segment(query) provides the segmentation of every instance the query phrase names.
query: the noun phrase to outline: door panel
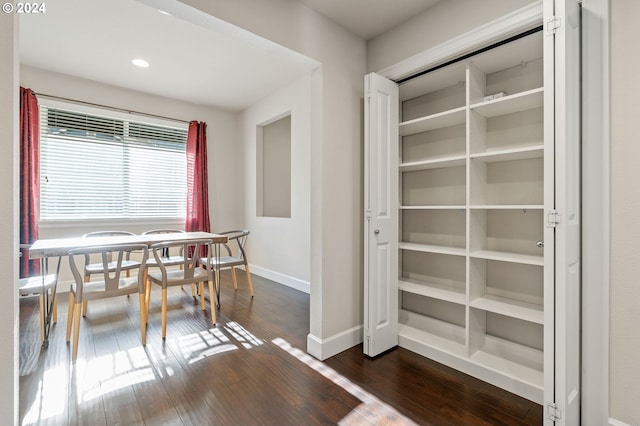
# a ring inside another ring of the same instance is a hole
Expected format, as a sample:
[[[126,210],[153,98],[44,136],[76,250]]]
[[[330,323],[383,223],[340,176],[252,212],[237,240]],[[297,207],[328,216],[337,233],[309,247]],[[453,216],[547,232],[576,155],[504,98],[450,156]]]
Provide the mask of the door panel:
[[[580,425],[580,308],[581,304],[580,223],[580,82],[580,6],[576,0],[555,0],[553,13],[556,19],[556,33],[549,36],[554,39],[554,92],[554,108],[555,208],[559,215],[559,222],[555,228],[555,286],[553,295],[555,299],[554,316],[554,396],[545,395],[547,401],[554,401],[559,411],[555,425]],[[552,419],[547,419],[547,424],[553,424]]]
[[[365,181],[365,281],[364,322],[364,353],[370,356],[375,356],[397,345],[398,339],[398,195],[398,89],[395,83],[373,73],[365,76]]]

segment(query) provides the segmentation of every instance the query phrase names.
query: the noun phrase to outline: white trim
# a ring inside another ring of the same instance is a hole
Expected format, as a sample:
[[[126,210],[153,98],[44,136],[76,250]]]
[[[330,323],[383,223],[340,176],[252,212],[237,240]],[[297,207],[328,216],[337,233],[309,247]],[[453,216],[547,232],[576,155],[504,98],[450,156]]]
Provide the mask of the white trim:
[[[582,7],[583,36],[582,73],[583,88],[582,171],[583,189],[582,226],[582,364],[581,417],[587,426],[606,424],[609,414],[609,348],[610,216],[610,112],[609,107],[610,91],[609,0],[583,0]],[[609,418],[608,425],[621,426],[625,424]]]
[[[363,342],[363,325],[359,325],[324,339],[315,336],[310,333],[307,337],[307,353],[322,361]]]
[[[287,275],[274,271],[256,265],[250,264],[251,273],[271,280],[283,285],[290,287],[308,294],[310,294],[310,283],[306,281]]]
[[[522,8],[441,44],[417,54],[377,72],[381,76],[393,80],[398,80],[402,78],[445,62],[460,56],[474,51],[541,25],[543,16],[542,0],[539,0]]]

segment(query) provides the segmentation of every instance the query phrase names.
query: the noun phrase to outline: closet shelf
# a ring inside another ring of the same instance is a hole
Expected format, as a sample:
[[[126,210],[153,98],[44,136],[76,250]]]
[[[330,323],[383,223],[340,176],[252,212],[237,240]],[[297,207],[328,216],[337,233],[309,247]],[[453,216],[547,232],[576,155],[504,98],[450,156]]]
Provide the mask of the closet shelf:
[[[518,160],[536,158],[542,158],[544,153],[544,145],[542,144],[518,148],[499,150],[482,152],[480,153],[473,153],[469,156],[473,160],[481,161],[486,163],[495,162]]]
[[[455,156],[439,159],[428,160],[404,163],[400,164],[399,168],[403,172],[409,172],[423,170],[442,168],[462,166],[466,166],[466,158],[465,154],[460,156]]]
[[[543,307],[539,305],[528,303],[491,295],[485,295],[470,302],[471,307],[498,314],[539,324],[543,324],[544,320]]]
[[[492,100],[486,101],[471,105],[470,108],[474,111],[487,118],[495,117],[518,112],[539,108],[543,106],[543,96],[544,88],[538,88]]]
[[[458,108],[443,112],[423,117],[400,123],[399,128],[400,136],[405,136],[425,132],[431,130],[448,127],[464,123],[466,118],[466,107],[463,106]]]
[[[465,210],[467,206],[463,205],[424,205],[408,206],[402,205],[404,206],[400,206],[400,210]]]
[[[518,382],[524,383],[541,392],[543,389],[543,352],[514,342],[498,338],[494,336],[486,335],[484,338],[485,342],[484,346],[471,355],[471,360],[489,369],[500,373],[508,377],[516,378]]]
[[[458,304],[465,305],[466,303],[466,296],[464,287],[464,283],[460,283],[462,287],[455,287],[451,285],[445,285],[411,279],[403,278],[398,281],[399,290],[410,293],[425,296]]]
[[[436,245],[414,243],[404,242],[399,242],[399,249],[404,250],[408,250],[412,251],[432,253],[453,255],[460,256],[466,256],[466,249],[464,248]]]
[[[544,266],[544,259],[542,254],[538,255],[531,255],[508,252],[489,250],[478,250],[470,252],[470,257],[475,258],[508,262]]]
[[[400,317],[405,319],[398,324],[398,330],[399,338],[411,341],[422,346],[427,346],[439,352],[445,352],[460,357],[466,357],[465,332],[465,328],[448,322],[404,310],[399,310]]]
[[[470,205],[469,208],[473,210],[543,210],[545,206],[537,204],[526,204],[528,205],[511,204],[499,205],[493,204],[491,205]]]

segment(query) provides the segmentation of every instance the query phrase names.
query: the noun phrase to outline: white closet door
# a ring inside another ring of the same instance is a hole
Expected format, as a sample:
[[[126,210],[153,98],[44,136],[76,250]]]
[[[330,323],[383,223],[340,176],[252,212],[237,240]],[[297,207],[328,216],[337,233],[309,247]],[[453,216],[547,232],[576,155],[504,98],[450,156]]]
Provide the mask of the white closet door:
[[[398,345],[398,339],[398,162],[398,118],[399,98],[397,84],[373,73],[365,77],[365,169],[365,250],[364,353],[369,356],[375,356]]]
[[[554,327],[553,341],[545,340],[545,357],[550,356],[545,361],[554,362],[554,376],[552,380],[545,362],[545,399],[549,404],[545,406],[546,424],[565,425],[580,425],[580,305],[581,301],[580,258],[580,56],[580,7],[576,0],[545,1],[545,29],[548,39],[552,39],[554,53],[551,65],[554,70],[553,99],[554,126],[555,190],[554,204],[558,222],[555,226],[555,269],[551,269],[555,276],[553,293],[545,288],[545,298],[555,298],[544,305],[547,313],[547,306],[555,317],[552,322],[545,321],[548,327]],[[546,5],[553,4],[553,10]]]

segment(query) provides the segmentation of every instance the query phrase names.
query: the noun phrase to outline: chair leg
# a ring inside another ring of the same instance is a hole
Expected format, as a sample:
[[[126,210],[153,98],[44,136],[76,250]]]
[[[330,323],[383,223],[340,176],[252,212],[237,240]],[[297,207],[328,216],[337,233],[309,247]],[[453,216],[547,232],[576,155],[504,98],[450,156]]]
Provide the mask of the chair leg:
[[[56,324],[57,324],[57,304],[58,298],[57,294],[56,294],[53,301],[53,314],[52,312],[53,319],[53,323]]]
[[[88,304],[88,301],[84,301],[82,309],[82,316],[85,317],[86,317]],[[89,275],[85,275],[84,280],[85,283],[90,282],[91,276]]]
[[[146,345],[146,320],[145,297],[145,293],[139,293],[139,300],[140,318],[141,336],[142,346]]]
[[[254,291],[251,278],[250,269],[248,264],[245,264],[245,270],[249,286],[251,295],[252,299],[254,295]]]
[[[215,295],[213,281],[209,280],[211,281],[208,281],[210,297],[211,316],[212,318],[212,325],[216,325],[216,320]]]
[[[232,280],[234,287],[234,288],[237,292],[238,287],[237,284],[237,279],[236,274],[235,267],[232,266],[231,268]]]
[[[148,321],[149,309],[150,301],[150,297],[152,282],[148,280],[146,280],[145,295],[145,323],[149,322]]]
[[[74,309],[74,336],[73,341],[72,358],[72,362],[75,362],[77,358],[79,340],[80,320],[81,308],[78,303]]]
[[[73,321],[74,310],[75,306],[75,301],[74,294],[73,292],[69,292],[68,313],[67,319],[66,338],[66,342],[70,341],[71,330]]]
[[[163,340],[166,339],[166,335],[167,307],[167,288],[163,286],[162,293],[162,314],[161,312],[162,318],[162,336]]]
[[[41,293],[39,297],[39,301],[40,323],[40,328],[41,342],[44,342],[45,338],[45,309],[46,311],[44,300],[44,294]]]
[[[206,310],[205,305],[204,288],[204,284],[203,282],[199,282],[198,285],[198,292],[200,296],[201,300],[201,308],[204,312],[205,308]],[[210,293],[210,295],[210,300],[212,297]]]

